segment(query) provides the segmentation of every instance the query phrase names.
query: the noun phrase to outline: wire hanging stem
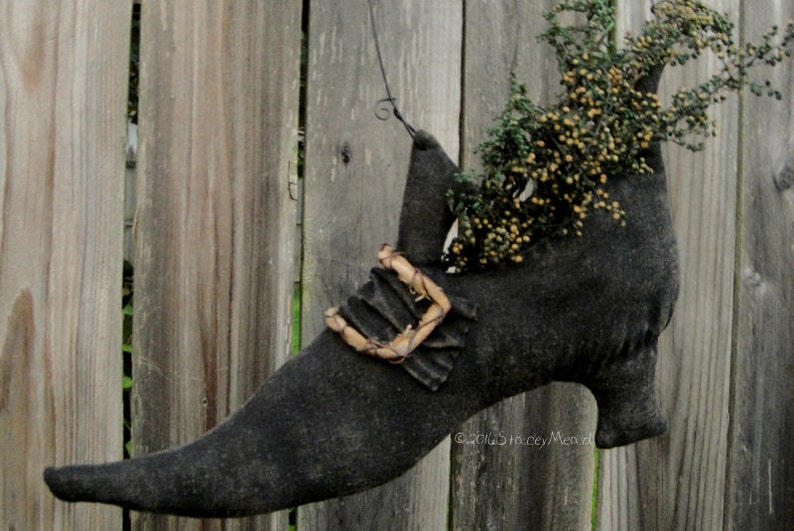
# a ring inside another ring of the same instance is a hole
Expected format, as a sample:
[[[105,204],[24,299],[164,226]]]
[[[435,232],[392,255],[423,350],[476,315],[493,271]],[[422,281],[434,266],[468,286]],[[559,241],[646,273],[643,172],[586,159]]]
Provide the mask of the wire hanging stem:
[[[381,111],[386,110],[379,106],[384,103],[390,104],[392,108],[392,113],[405,127],[411,137],[415,137],[416,131],[414,128],[404,117],[397,107],[396,100],[393,96],[388,81],[380,46],[379,39],[374,12],[374,0],[368,0],[369,9],[372,32],[377,56],[387,96],[387,97],[377,101],[376,106],[375,114],[380,120],[388,120],[388,114],[384,115]]]

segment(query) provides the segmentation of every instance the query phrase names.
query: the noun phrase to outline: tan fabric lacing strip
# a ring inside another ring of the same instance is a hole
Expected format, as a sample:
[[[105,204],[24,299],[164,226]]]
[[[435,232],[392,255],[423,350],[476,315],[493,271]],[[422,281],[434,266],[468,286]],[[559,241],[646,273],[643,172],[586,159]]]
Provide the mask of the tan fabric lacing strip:
[[[432,303],[416,325],[409,325],[393,339],[387,343],[374,338],[366,337],[348,323],[339,313],[339,307],[330,308],[325,314],[326,325],[341,336],[349,345],[359,352],[384,359],[394,363],[402,363],[425,340],[440,323],[451,309],[451,303],[440,287],[388,244],[383,244],[378,253],[378,261],[386,269],[396,272],[400,281],[405,284],[418,301],[427,299]]]

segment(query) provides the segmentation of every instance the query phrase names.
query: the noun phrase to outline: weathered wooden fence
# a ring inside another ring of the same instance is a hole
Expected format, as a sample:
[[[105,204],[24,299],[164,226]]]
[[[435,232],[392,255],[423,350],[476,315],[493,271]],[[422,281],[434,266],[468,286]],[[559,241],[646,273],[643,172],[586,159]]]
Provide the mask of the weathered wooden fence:
[[[363,283],[379,242],[394,240],[410,142],[398,121],[377,121],[371,109],[384,96],[365,0],[333,2],[290,0],[146,0],[142,6],[139,153],[134,209],[135,292],[133,433],[135,453],[149,452],[191,440],[230,414],[290,353],[293,283],[302,284],[302,337],[308,341],[322,328],[322,311]],[[791,62],[770,74],[785,94],[782,103],[747,97],[731,99],[717,111],[723,134],[698,156],[670,147],[665,152],[682,263],[682,290],[674,321],[664,336],[658,369],[663,408],[671,427],[666,435],[625,448],[596,452],[592,444],[464,444],[449,438],[403,478],[363,494],[299,508],[297,529],[784,529],[794,521],[794,77]],[[46,465],[119,459],[122,455],[120,284],[123,246],[126,107],[131,1],[4,0],[0,5],[0,507],[2,529],[122,529],[121,509],[60,503],[50,496],[40,476]],[[375,13],[395,97],[412,124],[433,132],[464,167],[477,166],[474,150],[508,94],[510,70],[527,82],[532,97],[543,102],[559,89],[553,56],[535,39],[554,0],[377,0]],[[596,407],[589,393],[576,385],[556,384],[512,399],[478,415],[457,430],[466,442],[479,435],[587,437],[595,428]],[[713,5],[734,15],[741,35],[751,38],[794,17],[790,0],[710,0]],[[133,529],[286,529],[287,515],[283,513],[223,522],[132,514]],[[641,26],[651,1],[619,0],[620,32]],[[702,78],[709,64],[668,72],[665,87]],[[301,108],[305,114],[305,149],[299,181],[298,131]],[[307,40],[305,94],[300,85],[302,32]]]

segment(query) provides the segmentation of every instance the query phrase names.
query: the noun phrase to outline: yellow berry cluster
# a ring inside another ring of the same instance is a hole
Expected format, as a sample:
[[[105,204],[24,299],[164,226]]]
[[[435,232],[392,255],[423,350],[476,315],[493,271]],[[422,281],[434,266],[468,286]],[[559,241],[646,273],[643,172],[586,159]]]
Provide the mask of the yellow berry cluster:
[[[748,78],[748,68],[758,61],[773,65],[789,55],[794,36],[794,23],[788,25],[779,44],[772,43],[779,33],[776,27],[765,35],[762,44],[738,47],[732,42],[733,24],[728,18],[693,0],[666,0],[654,5],[652,18],[638,35],[626,34],[621,50],[611,40],[616,16],[610,0],[568,0],[545,14],[550,28],[540,36],[555,48],[561,75],[562,92],[555,106],[543,108],[529,100],[524,87],[514,81],[512,94],[488,139],[479,147],[486,170],[475,193],[448,194],[449,203],[459,222],[459,232],[447,251],[447,261],[459,271],[482,268],[506,262],[522,262],[526,248],[545,236],[582,235],[587,217],[600,210],[625,225],[625,213],[618,201],[611,199],[604,185],[612,178],[653,172],[645,160],[645,152],[655,143],[670,140],[696,151],[703,146],[690,139],[715,135],[717,126],[706,113],[711,104],[725,99],[724,92],[749,86],[754,93],[765,92]],[[723,69],[695,88],[683,88],[674,94],[670,106],[664,107],[647,80],[657,78],[664,66],[682,64],[709,49],[722,60]],[[562,26],[557,16],[565,11],[584,15],[586,21],[576,26]],[[771,96],[780,96],[767,82],[764,90]]]

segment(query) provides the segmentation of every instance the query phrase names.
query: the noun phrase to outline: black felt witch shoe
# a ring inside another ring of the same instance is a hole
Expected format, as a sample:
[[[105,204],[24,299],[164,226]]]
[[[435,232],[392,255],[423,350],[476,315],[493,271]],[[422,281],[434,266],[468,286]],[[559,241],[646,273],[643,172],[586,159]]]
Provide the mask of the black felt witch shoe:
[[[593,215],[583,237],[538,242],[521,264],[487,272],[450,276],[444,272],[438,257],[451,220],[445,205],[445,192],[456,185],[456,168],[432,136],[420,131],[415,137],[397,247],[422,273],[421,279],[440,285],[452,308],[440,324],[402,363],[390,363],[349,346],[349,331],[366,339],[368,352],[398,350],[391,338],[421,321],[433,305],[406,287],[393,271],[374,270],[372,280],[335,312],[350,328],[344,333],[327,330],[268,379],[238,412],[189,446],[116,463],[46,469],[44,476],[53,493],[64,500],[111,503],[137,510],[203,517],[225,517],[267,512],[361,491],[383,483],[404,473],[464,420],[495,402],[554,380],[578,381],[591,388],[600,406],[596,442],[601,448],[624,444],[662,433],[666,427],[655,398],[654,375],[657,337],[670,318],[677,291],[676,255],[659,152],[648,154],[656,174],[611,179],[608,192],[625,206],[628,227],[621,228],[605,216]]]

